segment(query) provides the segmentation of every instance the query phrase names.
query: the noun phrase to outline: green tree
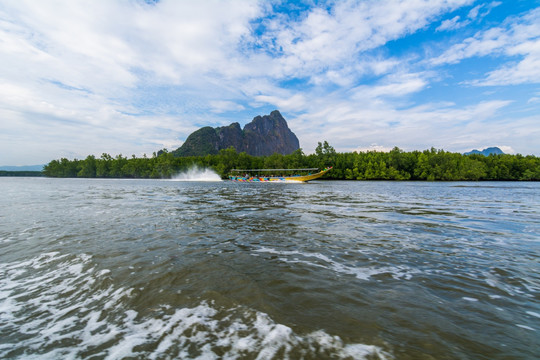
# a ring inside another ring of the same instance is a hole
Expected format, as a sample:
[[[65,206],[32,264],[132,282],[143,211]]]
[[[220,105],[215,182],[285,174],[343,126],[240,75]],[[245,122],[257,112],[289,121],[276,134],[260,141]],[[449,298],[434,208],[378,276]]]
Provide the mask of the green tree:
[[[94,178],[96,175],[96,160],[94,156],[93,155],[89,155],[86,159],[80,162],[79,166],[79,170],[77,176],[79,177],[90,178]]]
[[[96,160],[96,176],[99,177],[109,177],[113,159],[109,154],[103,153],[100,159]]]
[[[138,158],[134,156],[128,159],[120,154],[115,157],[105,153],[98,159],[91,155],[82,160],[61,158],[50,162],[44,168],[43,172],[46,176],[57,177],[113,177],[168,178],[194,164],[215,169],[224,178],[232,168],[293,168],[334,166],[333,170],[326,174],[326,178],[333,179],[382,180],[386,179],[403,180],[540,180],[540,160],[537,156],[507,155],[462,155],[432,148],[424,151],[405,152],[396,147],[387,153],[374,151],[362,152],[338,153],[326,141],[318,144],[314,154],[305,155],[300,149],[289,155],[274,154],[270,156],[251,156],[245,153],[238,154],[234,148],[224,149],[217,154],[198,157],[178,157],[171,153],[164,151],[149,158],[145,156]]]

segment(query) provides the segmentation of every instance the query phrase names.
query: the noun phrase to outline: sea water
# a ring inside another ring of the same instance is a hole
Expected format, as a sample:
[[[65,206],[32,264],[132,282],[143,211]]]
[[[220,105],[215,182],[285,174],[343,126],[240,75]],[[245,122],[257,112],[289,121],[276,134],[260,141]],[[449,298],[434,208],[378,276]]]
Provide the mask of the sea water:
[[[0,178],[0,358],[15,359],[118,359],[122,358],[263,359],[535,359],[540,349],[540,184],[511,182],[483,183],[375,182],[318,181],[304,184],[291,184],[139,180]]]

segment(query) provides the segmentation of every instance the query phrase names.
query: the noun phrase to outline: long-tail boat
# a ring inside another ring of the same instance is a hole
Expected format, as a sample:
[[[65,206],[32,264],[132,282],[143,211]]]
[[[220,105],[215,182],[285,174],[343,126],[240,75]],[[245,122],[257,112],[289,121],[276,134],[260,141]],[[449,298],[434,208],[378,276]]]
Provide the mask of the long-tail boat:
[[[319,178],[332,169],[332,167],[327,167],[321,171],[317,168],[291,169],[232,169],[232,173],[238,173],[244,175],[230,175],[228,179],[238,182],[307,182]],[[294,173],[292,172],[297,172],[296,174],[286,175],[275,175],[278,174]]]

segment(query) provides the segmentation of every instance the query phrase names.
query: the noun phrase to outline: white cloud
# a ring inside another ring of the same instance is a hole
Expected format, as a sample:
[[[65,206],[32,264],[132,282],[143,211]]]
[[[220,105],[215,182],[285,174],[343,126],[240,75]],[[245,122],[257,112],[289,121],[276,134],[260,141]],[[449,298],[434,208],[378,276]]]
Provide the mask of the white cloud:
[[[511,40],[505,30],[500,28],[493,28],[487,31],[479,33],[472,37],[466,39],[461,43],[452,46],[441,55],[431,60],[433,65],[452,64],[457,63],[465,59],[477,56],[497,55],[503,52],[505,47]]]
[[[468,18],[472,20],[478,20],[483,18],[489,14],[493,8],[500,6],[502,3],[498,1],[494,1],[488,4],[481,4],[476,6],[470,10],[468,14]]]
[[[161,148],[178,146],[191,132],[203,125],[222,125],[229,120],[230,113],[266,109],[271,105],[283,112],[305,149],[314,149],[317,142],[327,138],[337,148],[350,151],[369,144],[392,148],[395,144],[406,149],[407,140],[417,144],[445,145],[446,140],[456,147],[471,143],[473,139],[452,122],[461,121],[468,130],[478,121],[497,114],[510,103],[506,100],[479,102],[466,108],[432,100],[419,106],[412,98],[426,92],[441,75],[426,67],[421,54],[404,53],[397,56],[384,48],[386,44],[423,30],[458,8],[474,4],[474,0],[441,0],[341,1],[315,6],[300,14],[273,13],[274,4],[261,1],[241,0],[196,2],[163,0],[154,5],[135,0],[103,1],[19,0],[1,2],[0,8],[0,163],[26,164],[35,160],[24,161],[32,152],[43,162],[62,156],[83,157],[90,153],[148,154]],[[451,47],[430,62],[438,67],[472,57],[489,56],[508,57],[513,61],[486,72],[485,77],[467,84],[480,85],[525,83],[538,78],[539,14],[538,10],[508,20],[499,26],[485,30]],[[467,17],[455,17],[443,23],[447,30],[479,21],[496,3],[479,5],[470,10]],[[517,139],[525,137],[516,130]]]
[[[370,99],[353,101],[337,100],[344,95],[340,92],[322,102],[311,105],[311,111],[288,120],[291,128],[301,139],[309,139],[301,144],[305,152],[313,152],[318,141],[326,140],[339,151],[369,150],[371,144],[376,144],[381,149],[391,149],[396,146],[409,151],[427,149],[433,146],[447,150],[462,152],[481,143],[505,143],[509,136],[521,139],[529,138],[524,134],[517,134],[520,128],[531,125],[531,120],[501,120],[497,122],[493,119],[499,119],[501,110],[510,105],[510,101],[485,101],[463,108],[450,103],[430,103],[401,110],[388,102],[382,100],[374,101]]]
[[[523,56],[522,60],[516,63],[510,63],[496,70],[487,73],[487,78],[470,82],[475,85],[482,86],[511,85],[533,83],[540,83],[540,39],[535,41],[530,41],[516,45],[507,49],[508,54],[518,54]]]
[[[45,54],[43,61],[35,61],[40,71],[48,73],[49,77],[75,87],[103,93],[112,88],[114,92],[121,86],[134,87],[139,80],[135,69],[152,74],[155,82],[184,83],[200,74],[216,70],[225,74],[229,71],[230,57],[235,55],[236,46],[242,37],[249,35],[248,21],[260,13],[257,3],[250,1],[177,2],[164,0],[153,6],[135,2],[91,1],[86,3],[66,1],[55,5],[46,0],[40,3],[20,1],[9,3],[9,16],[20,25],[17,34],[12,31],[13,24],[5,21],[2,34],[9,44],[16,43],[20,53],[25,58],[31,53]],[[13,59],[14,51],[10,50],[9,55]]]
[[[470,0],[418,2],[409,0],[395,1],[389,6],[376,2],[364,2],[348,1],[338,2],[331,13],[316,7],[297,23],[280,15],[267,23],[270,30],[260,38],[254,38],[249,23],[266,9],[253,1],[180,2],[164,0],[154,6],[133,2],[90,1],[83,4],[79,2],[12,2],[5,5],[6,18],[13,18],[13,22],[6,22],[3,29],[4,48],[15,47],[21,52],[18,57],[13,50],[4,53],[22,72],[24,68],[39,69],[38,75],[70,86],[113,97],[145,81],[161,84],[197,85],[209,77],[235,81],[254,76],[281,78],[292,75],[319,77],[323,74],[337,84],[346,85],[352,74],[358,73],[356,54],[375,47],[425,26],[430,19],[444,11],[468,4]],[[269,39],[263,46],[279,49],[278,60],[248,47],[262,39]],[[236,52],[242,44],[247,45],[249,51]],[[386,68],[383,61],[378,69]],[[34,59],[29,67],[28,58]],[[15,33],[12,27],[19,27]]]
[[[532,10],[520,17],[510,18],[501,26],[482,31],[458,44],[453,45],[441,55],[431,60],[433,65],[454,64],[471,57],[495,56],[501,57],[511,57],[511,60],[497,69],[486,73],[486,78],[469,81],[468,83],[479,86],[510,85],[540,82],[540,39],[540,8]],[[516,56],[521,57],[519,61],[514,60]]]
[[[261,95],[255,96],[255,100],[259,102],[275,105],[280,109],[287,111],[295,111],[306,110],[309,106],[308,102],[304,95],[300,94],[295,94],[284,97],[279,96]]]
[[[490,13],[493,8],[498,6],[502,3],[498,2],[493,2],[489,4],[481,4],[476,6],[470,10],[467,16],[467,19],[461,19],[461,17],[457,15],[451,19],[447,19],[442,21],[440,26],[436,28],[436,31],[450,31],[459,29],[464,27],[468,25],[473,21],[479,21]]]
[[[355,98],[367,98],[390,97],[400,97],[423,90],[427,86],[428,82],[425,80],[426,74],[417,74],[409,73],[407,74],[397,74],[388,76],[378,83],[371,86],[362,86],[356,89]]]
[[[370,146],[361,146],[353,150],[353,151],[360,152],[368,152],[372,151],[381,152],[390,152],[393,148],[394,147],[390,147],[379,145],[375,143],[373,144],[368,145]]]
[[[212,109],[211,111],[215,113],[221,113],[231,111],[240,111],[245,109],[245,107],[237,103],[232,101],[220,100],[216,100],[214,101],[210,101],[210,105]]]
[[[480,8],[484,5],[477,5],[469,11],[468,16],[469,19],[473,19],[473,20],[477,18],[479,14]]]
[[[197,128],[193,123],[198,117],[183,118],[181,114],[170,116],[167,111],[160,113],[160,104],[148,105],[156,115],[146,115],[137,100],[146,98],[144,91],[162,91],[181,84],[187,93],[207,95],[218,89],[229,92],[234,85],[225,86],[207,75],[213,73],[225,78],[242,65],[232,66],[238,44],[243,36],[249,35],[248,22],[261,11],[257,3],[250,1],[210,2],[190,3],[164,0],[154,6],[132,1],[93,1],[83,2],[43,1],[38,3],[23,1],[4,2],[0,7],[0,109],[4,109],[0,132],[5,135],[9,129],[11,135],[2,139],[0,149],[2,162],[26,163],[21,159],[28,148],[36,148],[35,156],[44,161],[68,154],[81,157],[94,152],[150,153],[170,144],[179,144],[189,133]],[[184,107],[199,107],[195,98],[178,98]],[[213,104],[216,111],[224,110],[225,102]],[[14,142],[14,133],[20,133],[18,147]],[[150,98],[159,99],[159,94],[150,94]],[[10,149],[17,149],[14,156]]]
[[[445,31],[456,30],[465,26],[469,24],[469,22],[467,21],[460,21],[460,16],[455,16],[454,18],[446,20],[443,21],[440,26],[436,28],[436,31]]]
[[[285,77],[310,77],[316,85],[325,79],[344,86],[365,73],[358,71],[358,63],[364,62],[363,53],[376,48],[390,41],[415,32],[429,24],[430,21],[442,13],[473,2],[470,0],[440,1],[421,2],[413,0],[398,0],[387,3],[374,1],[362,2],[349,0],[335,3],[331,10],[315,7],[299,20],[284,16],[277,16],[265,22],[266,32],[256,43],[277,59],[272,67],[265,67],[266,73],[278,78]],[[379,69],[384,68],[383,64]]]
[[[499,145],[494,145],[497,147],[502,150],[505,154],[515,154],[516,152],[511,146]]]

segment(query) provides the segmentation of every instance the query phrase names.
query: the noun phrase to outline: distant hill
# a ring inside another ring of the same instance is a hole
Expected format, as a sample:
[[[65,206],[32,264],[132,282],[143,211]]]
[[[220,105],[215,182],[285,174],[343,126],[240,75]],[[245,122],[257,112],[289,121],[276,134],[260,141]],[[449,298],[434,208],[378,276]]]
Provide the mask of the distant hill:
[[[299,141],[295,134],[289,129],[286,121],[278,110],[274,110],[269,115],[257,116],[242,129],[237,121],[227,126],[214,128],[210,127],[203,127],[189,135],[184,144],[172,153],[176,156],[202,156],[210,154],[216,154],[222,149],[233,147],[239,152],[245,152],[250,155],[257,156],[264,156],[276,153],[287,155],[299,149]]]
[[[480,151],[475,149],[469,152],[464,153],[464,155],[479,154],[486,156],[493,154],[497,155],[504,154],[504,152],[500,149],[497,147],[490,147]]]
[[[42,171],[45,165],[29,165],[27,166],[0,166],[0,171]]]

